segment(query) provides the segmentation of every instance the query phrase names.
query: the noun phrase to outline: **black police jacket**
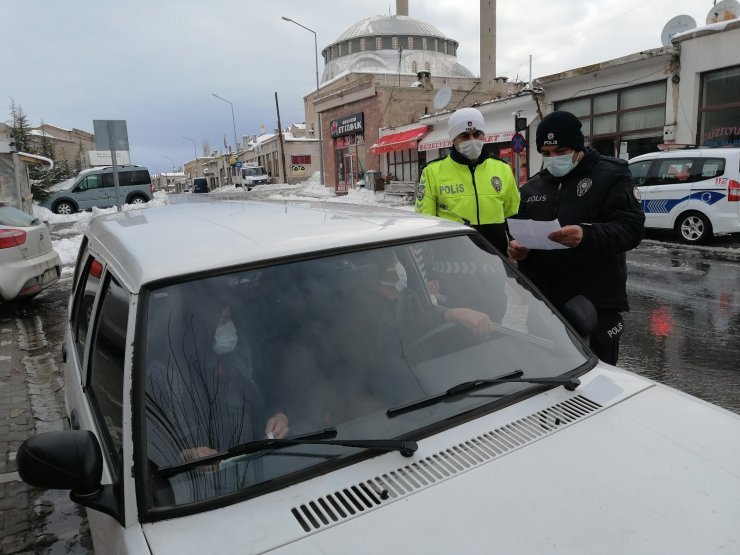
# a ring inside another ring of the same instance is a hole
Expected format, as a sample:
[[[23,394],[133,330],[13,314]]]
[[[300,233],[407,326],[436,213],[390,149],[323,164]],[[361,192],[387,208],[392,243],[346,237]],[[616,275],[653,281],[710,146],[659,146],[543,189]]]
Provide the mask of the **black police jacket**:
[[[524,273],[560,311],[571,297],[581,294],[585,296],[599,309],[623,311],[629,310],[626,289],[626,252],[639,244],[644,234],[644,213],[635,196],[633,180],[627,163],[623,160],[603,156],[592,150],[587,150],[585,156],[567,176],[557,177],[544,170],[536,175],[521,188],[521,201],[517,218],[544,221],[558,219],[561,226],[580,225],[583,230],[583,239],[578,247],[559,250],[531,250],[519,266]]]

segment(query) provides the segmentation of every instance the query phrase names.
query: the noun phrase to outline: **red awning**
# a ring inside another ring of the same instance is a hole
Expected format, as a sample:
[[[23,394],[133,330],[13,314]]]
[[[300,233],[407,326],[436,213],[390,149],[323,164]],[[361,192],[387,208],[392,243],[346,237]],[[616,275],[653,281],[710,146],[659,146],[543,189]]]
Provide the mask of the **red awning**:
[[[396,133],[383,136],[374,144],[369,149],[371,153],[376,154],[384,153],[394,151],[410,149],[416,149],[418,140],[426,134],[430,130],[431,126],[423,126]]]

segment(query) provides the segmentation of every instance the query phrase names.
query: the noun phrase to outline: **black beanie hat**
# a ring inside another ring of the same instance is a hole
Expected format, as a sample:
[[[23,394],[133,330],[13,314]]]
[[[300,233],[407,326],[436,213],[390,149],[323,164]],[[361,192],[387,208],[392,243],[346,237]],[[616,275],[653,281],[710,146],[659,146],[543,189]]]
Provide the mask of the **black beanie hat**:
[[[581,128],[581,122],[572,113],[565,111],[556,111],[546,115],[539,124],[536,130],[536,142],[537,150],[540,151],[543,146],[552,145],[560,147],[567,147],[582,151],[585,149],[584,144],[584,138]]]

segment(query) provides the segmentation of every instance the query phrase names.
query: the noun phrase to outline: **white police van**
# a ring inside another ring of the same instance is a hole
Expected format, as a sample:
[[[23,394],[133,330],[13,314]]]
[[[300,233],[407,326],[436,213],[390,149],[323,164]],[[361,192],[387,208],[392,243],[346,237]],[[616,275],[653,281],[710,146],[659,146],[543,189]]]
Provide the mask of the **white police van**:
[[[630,160],[630,167],[645,214],[647,228],[673,229],[685,243],[701,243],[709,241],[715,233],[740,233],[740,148],[696,148],[655,152],[638,156]]]

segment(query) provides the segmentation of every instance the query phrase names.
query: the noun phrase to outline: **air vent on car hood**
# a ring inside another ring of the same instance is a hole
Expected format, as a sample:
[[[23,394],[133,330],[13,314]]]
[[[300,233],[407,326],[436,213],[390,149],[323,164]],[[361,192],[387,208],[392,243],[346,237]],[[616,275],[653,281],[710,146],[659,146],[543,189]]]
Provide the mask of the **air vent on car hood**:
[[[568,425],[601,408],[599,404],[579,395],[493,430],[397,469],[304,503],[290,510],[305,532],[311,532],[344,520],[393,500],[401,498],[478,466],[525,445]]]

